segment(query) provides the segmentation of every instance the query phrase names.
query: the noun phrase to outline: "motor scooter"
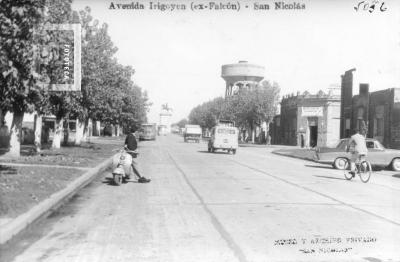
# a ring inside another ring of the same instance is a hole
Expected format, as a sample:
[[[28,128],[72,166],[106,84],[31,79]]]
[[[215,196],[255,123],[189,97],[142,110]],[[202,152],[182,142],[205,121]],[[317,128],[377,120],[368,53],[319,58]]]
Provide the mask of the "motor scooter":
[[[119,186],[120,185],[130,179],[130,177],[133,171],[132,168],[132,164],[133,160],[131,154],[128,153],[132,153],[136,155],[139,153],[136,151],[131,151],[127,150],[124,148],[118,153],[113,157],[113,171],[112,171],[114,183]]]

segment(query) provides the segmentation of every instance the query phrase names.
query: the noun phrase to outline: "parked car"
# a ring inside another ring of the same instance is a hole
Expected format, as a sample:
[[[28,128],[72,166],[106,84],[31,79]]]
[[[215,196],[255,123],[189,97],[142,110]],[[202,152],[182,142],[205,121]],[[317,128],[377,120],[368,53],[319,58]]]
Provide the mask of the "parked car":
[[[400,150],[390,149],[385,148],[380,142],[375,139],[367,138],[366,141],[366,145],[368,149],[368,153],[367,158],[373,166],[389,167],[395,171],[400,171]],[[347,163],[351,157],[351,153],[346,151],[349,144],[349,138],[339,140],[339,141],[336,147],[332,148],[324,147],[316,149],[316,161],[321,163],[332,164],[333,167],[337,169],[344,169]]]

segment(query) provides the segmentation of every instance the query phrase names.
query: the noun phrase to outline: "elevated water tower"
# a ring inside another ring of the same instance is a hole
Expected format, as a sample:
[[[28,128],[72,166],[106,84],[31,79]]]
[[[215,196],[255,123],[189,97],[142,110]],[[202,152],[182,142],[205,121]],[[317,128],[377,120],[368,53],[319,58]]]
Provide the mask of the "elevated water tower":
[[[265,72],[265,67],[258,65],[254,64],[250,64],[246,61],[240,61],[235,64],[231,64],[223,65],[221,71],[221,76],[226,82],[226,90],[225,97],[231,96],[236,93],[239,89],[244,88],[252,88],[258,84],[264,78]]]

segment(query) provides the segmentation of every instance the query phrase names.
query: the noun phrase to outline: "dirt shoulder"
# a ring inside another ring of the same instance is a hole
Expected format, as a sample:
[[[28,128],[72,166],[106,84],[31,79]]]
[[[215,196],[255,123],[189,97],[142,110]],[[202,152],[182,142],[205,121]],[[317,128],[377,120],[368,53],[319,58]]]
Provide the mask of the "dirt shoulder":
[[[123,142],[122,138],[100,138],[90,143],[84,143],[80,146],[73,146],[63,147],[58,150],[45,149],[39,154],[24,155],[19,158],[12,159],[0,158],[0,225],[17,216],[27,211],[35,205],[51,196],[51,195],[64,188],[71,182],[79,177],[89,169],[101,163],[115,153],[113,150],[120,148]]]

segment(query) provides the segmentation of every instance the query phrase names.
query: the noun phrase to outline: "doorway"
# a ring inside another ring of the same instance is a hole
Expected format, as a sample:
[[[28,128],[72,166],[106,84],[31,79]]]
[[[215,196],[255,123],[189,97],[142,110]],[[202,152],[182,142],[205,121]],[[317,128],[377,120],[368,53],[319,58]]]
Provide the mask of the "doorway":
[[[315,147],[317,146],[318,134],[318,126],[309,126],[310,134],[309,140],[310,142],[310,147]]]
[[[313,117],[308,118],[309,134],[309,144],[308,142],[309,147],[313,147],[312,148],[317,146],[318,136],[318,118],[314,117]]]

